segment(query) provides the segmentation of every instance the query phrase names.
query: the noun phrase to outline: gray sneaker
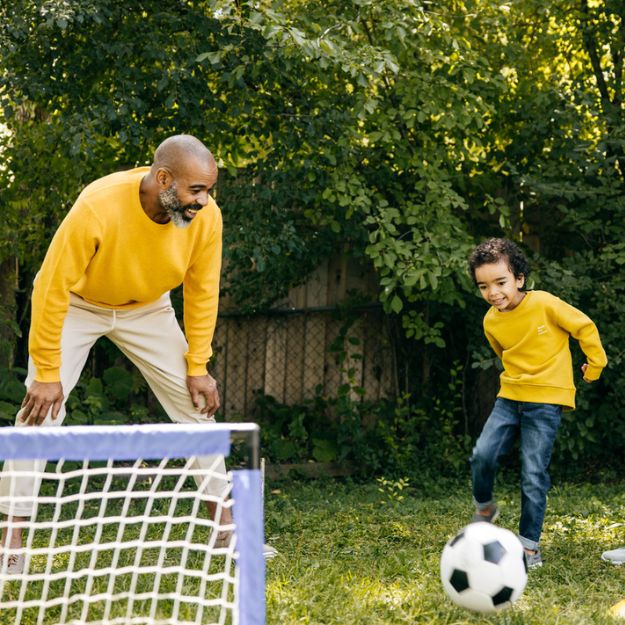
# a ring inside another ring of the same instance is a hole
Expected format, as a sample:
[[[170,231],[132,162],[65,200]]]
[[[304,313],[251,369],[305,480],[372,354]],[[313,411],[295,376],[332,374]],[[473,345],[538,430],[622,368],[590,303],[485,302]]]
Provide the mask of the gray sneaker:
[[[278,551],[273,547],[268,544],[264,544],[263,547],[263,555],[265,559],[266,560],[271,559],[278,555]]]
[[[529,553],[526,551],[524,551],[526,566],[528,570],[538,568],[543,566],[543,562],[540,550],[538,550],[534,553]]]
[[[477,509],[475,512],[471,520],[471,523],[481,522],[494,523],[498,519],[499,515],[499,510],[497,506],[493,505],[490,512],[487,514],[481,514]]]
[[[624,547],[604,552],[601,557],[603,560],[611,563],[617,565],[625,564],[625,547]]]
[[[4,554],[0,554],[0,574],[5,573],[9,575],[20,575],[24,572],[25,560],[25,554],[12,554],[7,556],[6,567],[6,572],[5,569]]]

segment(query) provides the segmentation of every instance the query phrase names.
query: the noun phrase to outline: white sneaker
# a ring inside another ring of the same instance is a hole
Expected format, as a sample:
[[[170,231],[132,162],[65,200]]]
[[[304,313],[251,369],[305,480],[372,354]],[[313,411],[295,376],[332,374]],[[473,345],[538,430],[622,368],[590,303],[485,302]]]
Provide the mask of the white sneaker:
[[[263,544],[263,555],[265,559],[266,560],[271,559],[278,555],[278,551],[273,547],[267,544]]]
[[[9,575],[20,575],[24,572],[25,560],[25,554],[12,554],[7,557],[6,568],[6,572],[4,569],[5,565],[4,558],[4,554],[0,554],[0,574],[5,573]]]
[[[618,565],[625,564],[625,547],[624,547],[604,552],[601,557],[603,560]]]

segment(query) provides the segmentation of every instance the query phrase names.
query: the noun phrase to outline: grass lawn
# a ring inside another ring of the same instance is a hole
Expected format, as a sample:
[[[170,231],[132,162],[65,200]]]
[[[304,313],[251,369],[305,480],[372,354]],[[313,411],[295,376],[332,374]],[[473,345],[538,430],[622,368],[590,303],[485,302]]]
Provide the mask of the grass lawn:
[[[470,482],[425,481],[402,489],[399,482],[361,484],[328,480],[283,482],[265,485],[266,537],[280,552],[267,566],[267,625],[425,625],[514,624],[552,625],[625,624],[608,616],[609,607],[625,596],[625,566],[619,568],[599,560],[602,550],[625,544],[625,480],[590,484],[560,484],[551,490],[543,540],[544,568],[531,572],[525,593],[514,607],[494,616],[475,615],[454,606],[445,596],[439,578],[439,558],[444,545],[471,517]],[[134,603],[123,597],[116,602],[110,614],[120,625],[131,625],[126,615],[150,613],[149,593],[156,588],[163,597],[154,616],[177,623],[196,622],[195,596],[220,596],[223,587],[220,576],[208,580],[224,568],[224,556],[212,558],[209,570],[202,550],[188,552],[180,546],[155,547],[164,532],[160,518],[172,506],[169,498],[155,500],[151,509],[156,524],[129,523],[109,525],[98,542],[107,547],[102,552],[89,548],[70,556],[70,550],[59,549],[51,562],[45,555],[34,555],[29,569],[40,578],[23,586],[20,577],[2,586],[3,601],[19,601],[24,609],[20,617],[12,607],[0,608],[0,625],[101,622],[104,592],[124,595],[131,586]],[[211,530],[205,517],[190,510],[191,500],[183,499],[174,516],[182,519],[171,526],[170,538],[181,540],[193,529],[196,544],[205,545]],[[515,531],[519,513],[518,477],[504,478],[497,489],[501,511],[500,524]],[[91,545],[96,526],[70,522],[52,542],[57,545]],[[42,612],[36,600],[42,595],[42,572],[55,574],[46,597],[75,596],[65,617],[57,603]],[[88,519],[99,515],[101,484],[94,484],[96,497],[88,500],[78,516],[74,502],[63,506],[63,519]],[[43,547],[50,541],[47,519],[53,514],[53,506],[43,506],[34,547]],[[157,577],[150,571],[134,576],[132,563],[153,566],[158,560],[168,571]],[[89,564],[97,564],[98,576],[81,576],[72,581],[65,571],[82,571]],[[218,609],[207,608],[200,622],[221,622]],[[174,590],[189,596],[188,606],[168,600]],[[127,544],[115,557],[107,546],[123,539]],[[177,569],[183,563],[192,570],[181,583]],[[112,515],[123,500],[107,503],[107,513]],[[78,600],[82,592],[92,598],[88,608]],[[183,520],[185,513],[195,520],[192,526]],[[149,489],[148,482],[136,490]],[[145,546],[137,550],[136,539]]]
[[[439,578],[439,558],[446,541],[466,523],[472,512],[469,482],[439,484],[432,488],[403,489],[404,499],[399,502],[391,485],[380,491],[377,483],[362,485],[330,481],[267,484],[265,503],[267,539],[281,554],[267,564],[267,625],[342,625],[431,624],[440,625],[483,624],[581,625],[625,622],[608,616],[608,607],[625,597],[625,566],[618,568],[599,559],[603,550],[625,544],[625,481],[601,484],[561,484],[553,487],[550,495],[542,543],[545,566],[531,572],[524,596],[511,608],[493,616],[475,615],[454,606],[445,596]],[[521,501],[514,477],[496,487],[501,510],[500,525],[516,531]]]

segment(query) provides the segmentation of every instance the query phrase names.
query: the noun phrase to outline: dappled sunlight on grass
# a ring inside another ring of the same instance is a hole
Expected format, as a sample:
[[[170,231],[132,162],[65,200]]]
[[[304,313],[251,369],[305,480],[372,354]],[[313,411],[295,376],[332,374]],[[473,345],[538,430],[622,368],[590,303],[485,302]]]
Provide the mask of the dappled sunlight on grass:
[[[454,606],[445,596],[439,578],[439,557],[445,542],[467,523],[472,513],[469,483],[455,484],[431,495],[411,490],[403,502],[389,503],[373,486],[327,482],[309,483],[292,483],[266,499],[268,532],[281,555],[268,564],[267,600],[269,625],[309,624],[314,625],[384,625],[389,624],[478,625],[603,625],[620,623],[608,615],[609,607],[625,596],[625,567],[615,567],[599,559],[603,550],[625,544],[625,482],[608,485],[567,484],[551,491],[542,545],[546,566],[531,573],[525,593],[512,608],[491,616],[475,615]],[[501,525],[516,532],[520,503],[517,484],[498,486],[499,501],[502,509]]]

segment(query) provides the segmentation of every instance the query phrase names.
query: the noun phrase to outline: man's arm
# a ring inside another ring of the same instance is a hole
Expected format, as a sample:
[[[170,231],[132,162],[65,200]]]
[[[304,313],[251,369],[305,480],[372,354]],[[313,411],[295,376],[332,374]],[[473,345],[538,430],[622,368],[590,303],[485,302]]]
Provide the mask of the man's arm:
[[[206,365],[212,354],[212,342],[217,318],[222,248],[222,224],[221,213],[216,205],[212,204],[202,210],[214,210],[214,219],[206,240],[200,243],[183,281],[184,319],[184,330],[189,349],[185,355],[189,377],[203,377],[207,375]]]
[[[28,425],[41,425],[50,410],[52,419],[56,419],[63,402],[64,394],[60,378],[62,329],[69,305],[70,289],[83,275],[97,248],[100,229],[89,208],[77,201],[55,233],[35,281],[32,298],[32,311],[29,338],[29,355],[35,367],[35,378],[28,389],[21,406],[20,421]]]
[[[70,290],[83,276],[97,249],[101,239],[101,227],[90,207],[79,199],[58,228],[48,249],[40,270],[35,278],[32,299],[32,311],[29,338],[29,354],[36,368],[35,379],[39,382],[60,382],[61,350],[61,334],[70,299]]]

